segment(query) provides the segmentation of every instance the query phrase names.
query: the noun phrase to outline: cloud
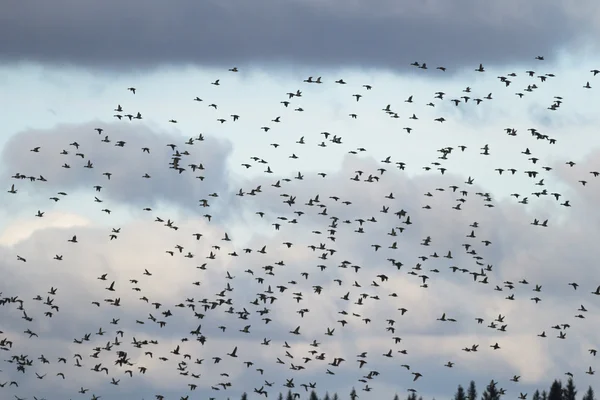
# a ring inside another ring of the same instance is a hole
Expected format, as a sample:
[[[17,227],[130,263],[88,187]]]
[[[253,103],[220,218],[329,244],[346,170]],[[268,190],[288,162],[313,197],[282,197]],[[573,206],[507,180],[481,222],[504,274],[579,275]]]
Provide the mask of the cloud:
[[[101,186],[101,192],[92,191],[100,201],[98,209],[110,209],[109,201],[134,206],[139,210],[160,204],[175,205],[189,211],[200,213],[199,200],[204,199],[210,200],[209,194],[218,193],[227,188],[228,176],[224,167],[232,148],[228,141],[208,137],[203,141],[193,141],[192,145],[184,143],[180,135],[158,132],[143,124],[123,123],[108,124],[96,122],[80,125],[58,125],[52,129],[23,131],[12,136],[3,149],[2,162],[7,170],[27,176],[37,177],[41,175],[48,181],[31,183],[28,179],[15,183],[19,190],[31,190],[37,194],[56,196],[61,200],[67,200],[68,196],[56,195],[56,191],[88,191],[95,186]],[[185,169],[185,174],[169,168],[177,151],[181,154],[180,167]],[[192,171],[191,164],[205,168]],[[115,146],[120,141],[126,142],[123,147]],[[96,132],[96,128],[103,129],[101,136]],[[36,147],[40,147],[39,152],[31,152]],[[86,168],[89,161],[93,168]],[[144,152],[142,148],[148,148],[150,152]],[[173,150],[168,144],[176,145]],[[105,173],[112,174],[109,178]],[[149,178],[142,178],[147,174]]]
[[[35,220],[27,219],[20,221],[14,221],[12,225],[7,228],[0,237],[0,245],[7,246],[13,246],[20,242],[28,239],[36,232],[43,229],[56,228],[70,228],[78,226],[86,226],[90,225],[90,221],[83,217],[78,215],[57,212],[47,216],[44,220],[39,219]]]
[[[480,62],[502,64],[544,55],[550,57],[558,49],[571,47],[593,32],[595,17],[593,2],[582,2],[575,12],[568,1],[551,2],[535,1],[524,6],[519,2],[483,2],[463,0],[449,4],[440,0],[424,2],[395,1],[385,0],[349,3],[338,0],[277,2],[273,0],[262,0],[257,3],[183,0],[174,5],[157,1],[135,2],[124,5],[113,0],[93,5],[72,3],[61,0],[50,5],[42,1],[26,4],[12,3],[4,9],[0,21],[0,52],[4,61],[31,61],[56,64],[69,63],[94,68],[130,67],[144,69],[160,65],[190,64],[229,66],[253,63],[279,63],[325,67],[351,66],[385,68],[395,70],[407,68],[412,61],[427,62],[429,66],[445,65],[451,68],[462,67],[475,68]]]
[[[156,112],[138,103],[145,116],[143,121],[62,125],[46,130],[23,130],[8,140],[2,154],[3,188],[14,184],[18,192],[0,196],[1,207],[10,217],[0,232],[1,299],[15,295],[25,303],[3,301],[0,338],[14,341],[3,358],[26,353],[32,364],[23,375],[12,362],[1,363],[0,382],[15,380],[21,385],[1,392],[24,397],[72,398],[82,385],[95,394],[117,399],[185,396],[234,397],[270,381],[269,398],[281,390],[286,379],[294,378],[295,391],[303,392],[302,383],[317,382],[317,390],[345,394],[355,385],[364,400],[414,388],[426,398],[449,396],[459,383],[498,381],[511,395],[530,391],[571,370],[579,385],[591,382],[583,372],[596,361],[587,351],[596,347],[598,297],[590,294],[600,281],[596,266],[599,186],[589,171],[598,170],[596,150],[587,142],[589,156],[581,160],[568,148],[577,165],[565,166],[564,147],[552,146],[529,137],[530,115],[498,112],[503,94],[480,106],[443,104],[429,115],[418,115],[423,122],[444,114],[450,121],[442,127],[422,125],[410,135],[389,136],[399,128],[386,116],[388,124],[330,124],[332,115],[317,103],[321,116],[310,113],[309,121],[292,110],[269,135],[257,131],[263,119],[277,116],[257,99],[253,103],[257,110],[240,124],[218,124],[232,142],[206,137],[206,141],[184,144],[186,108],[165,94]],[[174,152],[166,144],[176,143],[185,169],[181,174],[168,168]],[[359,103],[366,111],[357,121],[371,120],[367,110],[381,111],[379,100],[366,98]],[[462,106],[484,111],[492,103],[495,111],[481,120],[469,119]],[[499,134],[507,117],[520,130],[518,138]],[[334,146],[318,133],[322,128],[344,137],[343,143]],[[345,95],[354,108],[353,85],[327,92],[331,96]],[[533,180],[521,172],[541,165],[553,166]],[[133,366],[114,366],[117,350],[126,351]],[[15,173],[46,176],[47,182],[9,179]],[[261,174],[267,167],[247,160],[247,155],[263,156],[274,174]],[[536,166],[516,152],[528,146],[540,161]],[[161,131],[154,124],[172,117],[181,122]],[[455,147],[447,160],[440,161],[440,144]],[[146,89],[131,99],[154,98],[148,84],[136,83]],[[520,173],[498,175],[493,168],[516,167]],[[366,365],[359,370],[355,355],[367,351]],[[567,324],[565,340],[557,338],[556,324]],[[506,195],[516,192],[530,200],[527,206]],[[575,116],[552,123],[554,128],[570,126]],[[261,145],[276,141],[282,148],[260,152]],[[429,161],[442,162],[448,169],[443,176]],[[190,332],[198,328],[207,339],[203,345]],[[549,220],[549,227],[531,226],[532,219]],[[109,368],[108,374],[90,371],[96,363]],[[490,144],[492,158],[479,155],[485,143]],[[211,387],[227,381],[232,386],[218,392]],[[192,172],[189,163],[203,163],[205,170]],[[584,129],[594,121],[588,118],[573,126]],[[402,116],[413,114],[412,105],[403,104]],[[220,91],[219,108],[232,93]],[[561,192],[560,201],[539,192]],[[197,207],[200,198],[208,198],[211,207]],[[397,161],[407,161],[406,171],[396,169]],[[364,144],[369,152],[347,153]],[[419,371],[424,377],[414,382],[411,372]],[[81,367],[74,366],[76,353],[82,355]],[[251,162],[254,168],[242,169],[239,162]],[[370,394],[361,390],[366,383],[375,389]],[[478,344],[477,353],[460,350]],[[468,173],[476,178],[473,186],[466,183]],[[514,375],[523,376],[518,384],[508,381]],[[346,360],[338,366],[331,364],[337,356]],[[227,356],[237,345],[239,358]],[[157,341],[134,347],[132,341]],[[66,365],[56,363],[61,355],[69,359]],[[60,370],[67,374],[64,381],[54,375]],[[106,301],[119,297],[119,308]],[[119,386],[110,385],[110,378],[121,379]],[[95,165],[91,170],[83,168],[88,159]],[[444,314],[458,322],[437,320]],[[458,142],[468,145],[464,153],[457,148]],[[454,81],[456,92],[467,84]],[[336,330],[332,338],[324,334],[328,328]],[[93,191],[95,183],[104,186],[100,193]],[[40,335],[29,339],[26,328]],[[305,134],[305,146],[294,143]],[[457,362],[451,370],[443,365],[449,361]],[[292,162],[288,157],[292,152],[301,158]],[[42,218],[34,216],[37,209],[46,212]],[[76,343],[88,333],[91,341]],[[48,296],[59,310],[49,308]],[[41,354],[52,362],[42,365]],[[49,374],[40,380],[32,373]],[[300,325],[300,335],[289,333]],[[113,172],[110,181],[101,173]],[[567,199],[574,207],[560,206]],[[315,146],[325,139],[327,148]],[[67,242],[75,234],[79,243]],[[391,349],[393,358],[381,356]],[[40,153],[28,151],[40,145]],[[116,292],[107,291],[113,281]],[[580,283],[576,291],[568,283]],[[179,345],[181,355],[171,353]],[[189,383],[199,387],[191,393]],[[111,143],[100,141],[107,134]],[[162,328],[153,319],[167,323]]]
[[[15,341],[10,354],[27,354],[35,363],[23,377],[12,365],[3,366],[8,380],[18,380],[21,386],[9,390],[22,396],[50,389],[58,396],[71,396],[81,386],[114,399],[162,394],[173,396],[192,394],[186,384],[198,384],[197,393],[215,396],[211,386],[231,381],[227,394],[232,397],[261,386],[264,379],[276,382],[270,393],[285,389],[281,384],[293,377],[299,392],[301,383],[318,382],[318,390],[348,391],[350,383],[360,389],[369,370],[381,375],[367,382],[379,396],[413,387],[424,393],[451,393],[460,379],[484,383],[493,378],[509,391],[524,391],[548,382],[548,375],[560,375],[567,364],[582,382],[590,357],[582,343],[592,345],[597,323],[593,318],[574,320],[579,305],[584,303],[590,316],[599,310],[591,293],[600,277],[595,266],[598,229],[578,230],[593,211],[572,213],[553,201],[531,199],[532,209],[512,200],[492,201],[493,208],[484,207],[485,185],[466,185],[464,176],[425,173],[414,177],[371,158],[347,155],[340,169],[322,178],[306,170],[304,179],[285,182],[282,176],[244,180],[243,188],[262,186],[262,192],[235,198],[244,225],[256,227],[256,233],[240,244],[229,220],[178,219],[162,210],[138,215],[127,223],[109,215],[111,227],[96,224],[74,211],[60,214],[61,201],[42,218],[30,217],[6,227],[0,235],[0,273],[10,285],[1,296],[19,296],[31,322],[25,321],[17,303],[7,303],[0,311],[8,327],[0,337]],[[99,171],[116,171],[105,196],[115,201],[115,210],[146,198],[156,198],[165,182],[181,179],[165,197],[181,208],[183,199],[198,197],[190,170],[179,175],[166,168],[171,154],[164,144],[170,140],[142,127],[121,133],[118,126],[105,126],[108,136],[128,141],[124,148],[100,142],[91,125],[86,128],[66,126],[49,133],[31,132],[19,135],[7,145],[3,158],[7,166],[33,175],[42,170],[49,182],[31,184],[92,191],[81,160],[71,157],[72,168],[66,172],[60,170],[62,144],[76,139]],[[215,143],[206,164],[225,176],[227,170],[222,164],[225,152]],[[114,364],[116,350],[127,351],[135,370],[132,379]],[[561,222],[550,218],[550,229],[529,225],[534,216],[568,214],[572,219]],[[58,288],[54,303],[61,310],[48,317],[49,306],[31,299],[39,293],[45,301],[51,286]],[[115,339],[118,328],[125,332],[120,345],[100,352],[98,361],[90,358],[95,348]],[[491,263],[487,286],[468,273],[450,271],[454,265],[475,273]],[[135,182],[145,170],[162,180],[152,189]],[[59,356],[67,357],[66,380],[53,376]],[[505,316],[506,333],[486,327],[500,314]],[[549,328],[558,323],[570,323],[566,340],[557,339],[557,331]],[[220,184],[214,206],[234,195]],[[202,346],[189,332],[200,326],[208,341]],[[358,370],[355,355],[367,350],[367,366]],[[159,341],[136,349],[130,344],[134,339]],[[145,143],[152,145],[150,163],[139,150]],[[109,368],[109,374],[89,371],[97,362]],[[414,224],[410,225],[393,213],[404,209]],[[575,204],[585,207],[581,193],[568,194]],[[511,375],[523,375],[522,386],[511,386]],[[36,199],[46,201],[45,189],[31,190]],[[295,205],[284,204],[283,192],[296,197]],[[73,367],[75,352],[82,355],[82,368]],[[177,231],[154,219],[174,220]],[[163,329],[149,319],[150,315],[168,323]],[[120,297],[121,307],[112,306],[104,300]],[[36,360],[41,353],[53,362],[47,366]],[[347,360],[338,367],[329,365],[336,356]],[[30,339],[22,333],[28,328],[40,335]],[[566,284],[572,280],[582,284],[577,292]],[[461,197],[466,199],[460,211],[452,208]],[[411,372],[422,372],[423,378],[413,383]],[[436,321],[444,313],[458,322]],[[479,343],[478,353],[460,350]],[[121,228],[116,240],[109,240],[113,228]],[[470,243],[475,254],[466,254],[463,243]],[[449,360],[458,363],[451,371],[443,366]],[[118,171],[134,168],[140,172],[119,175]],[[238,345],[238,359],[226,356]],[[364,171],[358,182],[351,180],[357,170]],[[333,338],[324,335],[327,328],[336,328]],[[42,380],[35,378],[33,371],[49,374]],[[90,332],[91,342],[75,342]],[[535,294],[543,299],[538,305],[530,300]],[[301,371],[289,370],[292,364],[306,367]],[[121,379],[119,386],[108,385],[112,378]],[[421,245],[426,236],[432,237],[429,247]],[[542,284],[542,293],[533,292],[534,284]],[[361,269],[343,268],[342,260]],[[496,351],[488,347],[497,341],[502,348]],[[182,355],[169,353],[179,344]],[[138,366],[148,367],[146,375],[139,374]],[[265,218],[253,214],[259,205]],[[300,336],[288,333],[300,325]],[[105,290],[115,280],[115,293]],[[260,345],[264,338],[273,340],[269,346]],[[39,144],[40,154],[27,151]],[[394,358],[381,357],[391,348]],[[26,256],[28,262],[17,261],[16,255]],[[228,231],[233,242],[221,240]],[[251,369],[241,364],[246,361],[255,362]],[[250,324],[250,335],[239,331]],[[535,336],[545,329],[548,339]],[[455,192],[448,188],[453,183],[461,187]],[[399,270],[390,259],[404,263]],[[370,174],[380,180],[364,182]],[[79,243],[66,242],[75,234]],[[270,186],[280,179],[283,188]],[[399,344],[393,342],[394,335],[403,338]],[[398,366],[410,363],[410,372]],[[503,285],[512,280],[513,291]],[[256,252],[266,245],[266,255]],[[96,335],[100,326],[108,333]],[[429,276],[426,288],[421,275]],[[274,303],[260,298],[274,296]],[[453,259],[443,258],[450,249]],[[96,279],[106,272],[107,281]],[[213,365],[216,355],[224,360]],[[358,233],[361,218],[364,234]],[[515,301],[505,299],[514,292]],[[323,351],[324,361],[315,359]],[[465,237],[474,230],[476,238]],[[205,258],[213,251],[215,260]],[[407,307],[405,316],[397,309]],[[271,223],[281,224],[276,232]],[[117,327],[109,322],[118,317]],[[390,277],[384,283],[378,275]],[[325,375],[328,368],[337,375]],[[255,368],[265,369],[263,377]],[[309,345],[317,339],[318,348]]]

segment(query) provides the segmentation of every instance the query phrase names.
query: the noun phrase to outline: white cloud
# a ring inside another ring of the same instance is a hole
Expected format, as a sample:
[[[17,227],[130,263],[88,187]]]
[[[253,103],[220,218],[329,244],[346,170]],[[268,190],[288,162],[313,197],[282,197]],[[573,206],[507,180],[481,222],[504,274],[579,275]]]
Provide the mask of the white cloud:
[[[46,229],[57,228],[65,229],[75,227],[84,227],[90,225],[90,221],[85,217],[75,214],[60,212],[54,212],[48,214],[41,218],[34,219],[28,218],[14,221],[0,233],[0,245],[5,246],[12,246],[28,239],[35,233]]]

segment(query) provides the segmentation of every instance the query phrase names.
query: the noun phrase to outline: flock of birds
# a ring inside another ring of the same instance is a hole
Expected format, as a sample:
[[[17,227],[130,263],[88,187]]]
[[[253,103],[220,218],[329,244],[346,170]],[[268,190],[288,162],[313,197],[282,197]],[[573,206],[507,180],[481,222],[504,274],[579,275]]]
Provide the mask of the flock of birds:
[[[20,313],[23,328],[0,323],[0,344],[4,364],[0,370],[0,397],[7,399],[10,392],[17,400],[53,398],[48,392],[33,393],[21,379],[33,375],[40,380],[64,380],[73,393],[72,398],[108,399],[102,386],[91,389],[71,378],[72,371],[80,369],[99,375],[112,385],[127,385],[127,379],[152,371],[143,361],[155,359],[175,369],[185,383],[179,398],[188,400],[204,389],[210,399],[229,397],[232,390],[247,391],[258,397],[289,388],[296,398],[309,389],[326,389],[327,376],[336,374],[342,366],[357,372],[360,389],[365,392],[375,390],[379,374],[406,374],[412,384],[408,391],[416,393],[421,383],[434,378],[403,361],[405,354],[419,349],[403,349],[403,318],[412,311],[396,301],[403,288],[390,285],[389,279],[408,275],[422,291],[429,288],[439,274],[459,273],[478,284],[487,285],[509,300],[515,300],[514,288],[520,285],[531,292],[530,301],[542,302],[542,286],[524,279],[497,283],[491,273],[494,267],[484,256],[485,248],[495,244],[478,234],[479,222],[471,221],[465,226],[463,251],[473,261],[455,266],[456,249],[429,250],[434,244],[434,235],[421,238],[423,254],[417,260],[403,259],[401,251],[383,261],[389,264],[388,273],[372,274],[369,267],[343,258],[346,249],[337,246],[340,231],[365,235],[364,244],[372,249],[373,258],[402,248],[402,236],[420,221],[410,211],[396,206],[402,193],[389,193],[377,215],[348,219],[333,211],[340,204],[351,209],[352,199],[293,192],[292,182],[304,179],[305,174],[299,172],[294,176],[273,181],[268,188],[261,185],[240,190],[235,195],[245,198],[278,193],[287,213],[275,216],[266,211],[256,211],[255,216],[260,222],[271,218],[273,228],[285,236],[286,224],[301,224],[305,215],[314,213],[321,228],[312,230],[316,242],[307,245],[316,260],[311,269],[291,272],[298,277],[289,281],[280,279],[287,265],[285,260],[253,265],[238,261],[245,268],[243,276],[222,270],[222,287],[205,287],[202,276],[220,259],[258,253],[265,257],[271,250],[266,244],[256,248],[237,248],[226,231],[217,243],[207,243],[205,254],[196,254],[180,244],[162,249],[147,249],[158,257],[184,257],[196,264],[197,281],[191,282],[199,298],[187,297],[172,304],[161,304],[150,295],[153,271],[142,265],[137,275],[129,277],[129,286],[106,272],[96,278],[107,294],[105,299],[82,299],[76,306],[88,307],[90,313],[99,308],[127,306],[125,291],[136,291],[149,314],[134,321],[123,321],[117,317],[98,322],[100,326],[96,332],[75,332],[71,352],[55,359],[28,352],[29,343],[44,338],[39,329],[65,308],[75,305],[61,303],[61,295],[68,287],[49,287],[47,293],[11,293],[10,281],[2,281],[0,303],[1,321],[5,321],[7,313]],[[357,324],[372,324],[389,337],[389,350],[378,354],[365,351],[348,360],[325,349],[339,333],[353,328]],[[214,315],[229,319],[230,323],[216,327],[222,333],[234,331],[259,349],[278,343],[277,355],[269,363],[252,360],[245,356],[248,344],[213,350],[220,354],[207,358],[211,341],[220,338],[206,333]],[[532,163],[528,170],[496,169],[499,174],[525,174],[532,179],[533,194],[512,194],[521,204],[528,204],[529,197],[553,197],[561,206],[570,207],[570,201],[557,192],[545,188],[544,177],[553,167],[542,165],[534,150],[526,147],[521,153]],[[340,299],[339,319],[324,322],[321,337],[306,337],[303,325],[312,312],[301,304],[311,294],[317,296],[335,296]],[[193,145],[202,147],[204,134],[179,143],[164,143],[171,155],[169,166],[176,180],[181,174],[194,174],[204,185],[205,167],[201,160],[192,163]],[[182,332],[180,342],[167,353],[156,350],[159,341],[154,338],[137,338],[128,333],[132,324],[138,331],[149,324],[166,327],[176,314],[182,316],[193,329]],[[302,322],[287,332],[274,332],[281,340],[252,336],[253,331],[284,311],[289,314],[296,313]],[[344,79],[328,80],[310,76],[300,84],[308,86],[287,92],[280,107],[302,113],[304,109],[293,102],[310,91],[310,85],[348,85]],[[438,102],[451,101],[458,107],[471,101],[478,105],[493,100],[492,93],[477,97],[470,86],[457,94],[436,93],[426,107],[435,107]],[[95,170],[94,160],[86,157],[86,148],[74,141],[64,144],[64,169],[86,168]],[[386,157],[375,171],[352,171],[347,178],[356,182],[376,183],[383,179],[388,168],[407,169],[406,163]],[[90,187],[94,192],[94,200],[105,213],[112,214],[101,198],[104,190],[110,190],[112,172],[100,171],[90,176]],[[582,292],[580,305],[575,312],[576,319],[585,319],[589,303],[600,301],[600,286],[580,290],[578,282],[568,282],[573,289]],[[41,167],[36,175],[16,174],[6,196],[19,196],[22,183],[52,184]],[[236,388],[223,361],[239,363],[255,384],[254,388]],[[457,195],[454,210],[461,211],[474,184],[474,177],[468,177],[463,185],[434,189]],[[541,329],[537,335],[542,340],[567,339],[572,320]],[[436,161],[423,169],[446,173],[445,161],[458,150],[464,153],[468,146],[460,144],[455,147],[441,147]],[[528,70],[525,74],[532,82],[515,93],[520,98],[556,76]],[[110,125],[96,128],[102,146],[111,143],[116,147],[107,151],[133,146],[126,137],[110,140]],[[494,320],[475,317],[473,330],[482,323],[494,331],[507,332],[510,324],[501,313]],[[377,308],[378,302],[394,304],[395,315],[367,315],[356,311],[367,304]],[[500,341],[492,343],[471,343],[456,351],[470,353],[502,350]],[[314,143],[321,147],[344,145],[343,136],[322,131]],[[179,227],[173,218],[156,215],[150,206],[143,209],[154,221],[177,234]],[[144,119],[141,112],[127,110],[117,104],[113,117],[124,122]],[[252,163],[242,163],[243,168],[264,168],[267,176],[273,172],[265,159],[253,156]],[[208,193],[197,205],[207,210],[224,194]],[[352,95],[357,103],[377,88],[365,83]],[[378,241],[368,230],[373,223],[386,226],[387,236]],[[531,127],[530,135],[542,143],[555,144],[557,140]],[[64,238],[65,246],[78,246],[86,239],[75,231]],[[289,372],[283,381],[270,380],[274,367],[286,368]],[[220,379],[207,382],[200,370],[204,367],[219,372]],[[248,293],[252,300],[241,304],[232,299],[233,290]],[[495,207],[491,193],[476,192],[486,208]],[[401,118],[392,104],[383,104],[381,110],[391,118]],[[12,268],[28,264],[28,254],[16,254]],[[559,110],[564,98],[556,95],[547,106],[550,111]],[[112,228],[107,234],[108,246],[121,235],[121,228]],[[503,89],[511,86],[515,73],[498,77]],[[458,322],[453,315],[443,311],[437,321],[450,324]],[[268,123],[257,128],[266,132],[283,120],[278,115]],[[369,365],[391,358],[384,371],[370,370]],[[296,304],[297,310],[277,310],[285,298]],[[530,225],[546,228],[553,226],[548,219],[534,219]],[[581,371],[565,372],[571,376],[578,372],[593,375],[595,371],[590,361]],[[242,114],[217,119],[221,124],[243,120]],[[317,284],[316,279],[327,271],[332,279],[328,285]],[[285,249],[298,248],[291,236],[280,245]],[[509,385],[519,382],[520,375],[498,379]],[[198,243],[207,241],[205,232],[194,232],[193,237]],[[460,368],[460,362],[448,359],[441,367]],[[149,157],[161,149],[143,147],[138,149]],[[49,199],[55,203],[61,201],[68,193],[61,191]],[[449,260],[444,268],[429,264],[439,258]],[[294,143],[298,146],[308,145],[311,141],[303,136]],[[62,250],[57,249],[52,262],[63,260]],[[491,154],[487,143],[478,151],[484,156]],[[302,377],[322,375],[320,384]],[[365,148],[349,149],[352,155],[366,152]],[[42,153],[46,150],[41,146],[30,149],[31,153]],[[506,135],[517,136],[517,129],[506,128]],[[414,62],[413,67],[426,70],[426,63]],[[165,394],[154,393],[157,400],[169,399]],[[135,87],[129,87],[129,95],[140,95]],[[45,212],[41,209],[32,215],[43,219]],[[574,167],[574,162],[566,159],[565,168]],[[204,216],[207,223],[211,223],[212,215],[207,212]],[[405,103],[417,102],[412,95],[406,98]],[[600,172],[589,170],[589,176],[595,178]],[[481,63],[474,71],[486,73]],[[442,124],[446,119],[440,115],[434,120]],[[406,126],[404,130],[410,135],[414,127]],[[519,393],[519,399],[525,400],[528,393]],[[414,113],[407,120],[414,121],[419,119]],[[591,348],[588,352],[594,357],[598,350]],[[221,250],[224,245],[232,247],[230,252]],[[320,172],[318,176],[327,180],[327,174]],[[221,78],[211,84],[221,86]],[[270,143],[277,150],[281,143]],[[587,177],[578,181],[586,186]],[[201,97],[189,101],[204,102]],[[261,289],[253,295],[257,283]],[[582,88],[592,88],[587,81]]]

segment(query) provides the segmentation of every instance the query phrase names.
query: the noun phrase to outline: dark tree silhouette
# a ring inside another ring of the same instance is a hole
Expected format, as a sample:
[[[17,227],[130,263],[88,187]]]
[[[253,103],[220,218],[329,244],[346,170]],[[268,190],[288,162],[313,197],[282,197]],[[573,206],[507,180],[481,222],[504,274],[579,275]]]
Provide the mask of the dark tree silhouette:
[[[330,397],[328,392],[326,392],[324,397],[323,400],[330,400]]]
[[[339,397],[337,393],[334,393],[333,398],[333,400],[339,400]]]
[[[561,400],[563,399],[563,395],[562,384],[560,380],[554,380],[554,381],[551,386],[550,389],[548,396],[548,400]]]
[[[577,391],[573,381],[573,377],[569,377],[567,384],[565,388],[563,388],[562,396],[563,400],[576,400]]]
[[[283,394],[280,392],[278,395],[278,396],[277,400],[283,400]]]
[[[477,391],[476,386],[474,381],[471,381],[467,392],[467,399],[470,400],[477,400]]]
[[[541,396],[541,400],[546,400],[548,399],[548,395],[546,391],[547,390],[543,390]]]
[[[467,400],[467,397],[463,387],[461,386],[463,385],[459,385],[457,389],[457,392],[455,393],[454,400]]]
[[[316,390],[312,390],[310,393],[309,400],[319,400],[319,399],[316,392],[314,391]]]
[[[596,400],[595,398],[594,391],[590,385],[587,390],[582,399],[583,400]]]
[[[358,398],[358,394],[356,392],[355,388],[353,387],[350,393],[350,399],[352,400],[356,400]]]
[[[291,392],[291,390],[288,390],[286,397],[286,400],[294,400],[293,396]]]
[[[241,400],[248,400],[248,396],[246,392],[243,392],[241,398]]]
[[[541,398],[539,390],[536,390],[533,395],[532,398],[532,400],[541,400]]]
[[[496,387],[496,383],[492,380],[488,385],[482,395],[482,400],[499,400],[500,398],[500,394],[497,388]]]

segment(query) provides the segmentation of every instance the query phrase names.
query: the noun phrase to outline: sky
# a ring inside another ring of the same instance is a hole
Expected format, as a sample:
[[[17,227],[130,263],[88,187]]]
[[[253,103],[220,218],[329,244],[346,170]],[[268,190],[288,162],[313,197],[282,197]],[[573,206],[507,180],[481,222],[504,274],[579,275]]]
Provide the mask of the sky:
[[[0,187],[0,320],[0,347],[5,361],[22,354],[32,361],[23,375],[15,360],[0,362],[1,398],[88,399],[93,395],[111,399],[190,398],[234,398],[263,386],[271,398],[293,377],[293,392],[306,393],[301,384],[316,383],[316,391],[346,394],[355,386],[361,399],[403,396],[412,388],[426,399],[451,397],[458,385],[476,381],[480,390],[493,378],[511,399],[543,388],[570,371],[581,392],[593,382],[598,361],[588,350],[599,348],[600,308],[598,259],[600,183],[591,172],[600,171],[600,140],[597,134],[600,78],[590,71],[600,68],[596,42],[599,12],[596,2],[518,2],[362,1],[215,2],[74,3],[59,1],[50,6],[45,2],[11,2],[0,14]],[[125,351],[132,366],[116,366],[117,351]],[[177,151],[183,171],[169,168]],[[367,364],[360,368],[357,355],[365,351]],[[142,119],[115,118],[140,112]],[[121,298],[119,308],[104,300]],[[303,82],[321,76],[322,84]],[[108,373],[91,370],[99,363]],[[195,330],[207,341],[196,342]],[[462,350],[479,344],[478,352]]]

